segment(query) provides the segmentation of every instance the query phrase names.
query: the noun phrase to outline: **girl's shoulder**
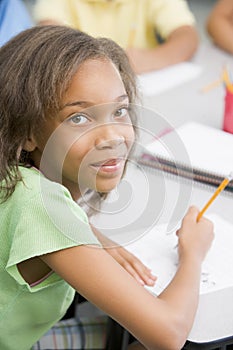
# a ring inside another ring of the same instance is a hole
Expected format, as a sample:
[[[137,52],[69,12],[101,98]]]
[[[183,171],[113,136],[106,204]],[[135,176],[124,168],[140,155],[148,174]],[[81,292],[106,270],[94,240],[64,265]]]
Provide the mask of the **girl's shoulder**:
[[[67,188],[60,184],[56,182],[50,180],[44,176],[42,172],[40,172],[37,168],[33,167],[26,167],[20,166],[19,169],[22,177],[22,181],[19,182],[16,187],[16,192],[20,192],[19,193],[23,192],[24,193],[24,197],[31,198],[35,196],[42,195],[46,193],[50,193],[50,194],[58,192],[62,192],[66,197],[72,198]]]
[[[19,168],[22,178],[17,185],[14,192],[11,197],[9,201],[11,207],[13,202],[14,209],[18,211],[20,207],[20,212],[27,211],[29,208],[32,212],[33,207],[37,207],[37,210],[49,212],[53,212],[55,208],[59,209],[60,213],[63,213],[67,211],[75,212],[81,219],[88,223],[88,219],[86,214],[80,206],[73,200],[71,195],[68,189],[61,184],[50,180],[43,175],[39,170],[33,167],[28,168],[20,166]]]
[[[26,168],[20,167],[20,171],[22,176],[22,181],[19,182],[12,196],[12,198],[8,206],[8,210],[10,209],[11,214],[18,218],[24,218],[27,222],[34,223],[33,225],[38,228],[38,226],[45,226],[44,231],[50,232],[54,230],[65,233],[65,236],[74,241],[77,239],[77,233],[80,240],[83,236],[83,241],[89,241],[88,237],[93,241],[93,234],[89,224],[88,218],[85,212],[73,199],[67,188],[60,184],[46,178],[41,172],[34,168]]]

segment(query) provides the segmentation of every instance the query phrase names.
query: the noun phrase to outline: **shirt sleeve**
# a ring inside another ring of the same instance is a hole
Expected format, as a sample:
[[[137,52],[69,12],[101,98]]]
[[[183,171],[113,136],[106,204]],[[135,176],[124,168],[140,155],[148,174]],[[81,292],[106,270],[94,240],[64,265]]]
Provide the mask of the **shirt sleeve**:
[[[84,245],[88,244],[102,246],[94,234],[89,224],[85,213],[71,197],[69,192],[63,186],[53,183],[48,185],[45,181],[45,185],[41,187],[41,191],[37,193],[26,202],[22,207],[12,214],[14,218],[11,230],[13,232],[11,248],[6,268],[8,272],[14,274],[16,265],[21,262],[30,258],[75,246]]]
[[[184,0],[155,0],[157,1],[152,0],[151,3],[152,10],[151,13],[151,20],[154,25],[156,31],[161,37],[165,39],[175,30],[180,27],[185,25],[189,25],[194,26],[195,24],[195,18],[193,14],[189,8],[187,2]]]
[[[33,22],[27,9],[22,1],[16,0],[2,0],[0,3],[0,47],[4,44],[14,36],[20,32],[33,26]]]

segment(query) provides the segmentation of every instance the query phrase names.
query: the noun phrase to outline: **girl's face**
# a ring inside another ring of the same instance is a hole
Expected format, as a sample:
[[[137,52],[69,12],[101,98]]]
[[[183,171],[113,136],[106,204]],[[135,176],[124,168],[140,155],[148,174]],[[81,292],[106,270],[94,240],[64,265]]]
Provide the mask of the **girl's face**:
[[[36,147],[32,153],[32,158],[38,168],[40,167],[43,173],[52,180],[62,182],[70,191],[75,201],[79,198],[82,192],[91,189],[100,192],[108,192],[116,186],[122,177],[126,159],[134,140],[134,130],[129,117],[129,100],[119,73],[111,61],[105,60],[89,60],[82,64],[74,76],[68,89],[62,101],[62,107],[57,116],[47,120],[38,134],[34,139]]]

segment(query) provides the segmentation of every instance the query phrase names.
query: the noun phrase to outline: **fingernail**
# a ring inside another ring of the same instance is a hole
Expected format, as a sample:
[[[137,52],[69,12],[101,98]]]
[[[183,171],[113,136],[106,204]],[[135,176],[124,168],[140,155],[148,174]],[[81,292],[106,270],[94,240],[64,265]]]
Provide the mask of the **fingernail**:
[[[155,275],[151,274],[150,277],[151,279],[156,280],[157,277]]]
[[[143,281],[144,280],[138,279],[139,283],[143,286],[145,285],[145,282]]]
[[[154,284],[155,281],[152,279],[148,279],[147,283],[148,281],[148,284]]]

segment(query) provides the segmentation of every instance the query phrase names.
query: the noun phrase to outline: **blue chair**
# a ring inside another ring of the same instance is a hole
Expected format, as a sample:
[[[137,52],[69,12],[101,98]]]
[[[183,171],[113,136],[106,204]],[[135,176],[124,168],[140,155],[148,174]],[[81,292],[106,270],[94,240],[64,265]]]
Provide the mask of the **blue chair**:
[[[31,27],[34,24],[25,5],[21,0],[0,0],[0,46],[1,46],[15,35],[24,30]]]

